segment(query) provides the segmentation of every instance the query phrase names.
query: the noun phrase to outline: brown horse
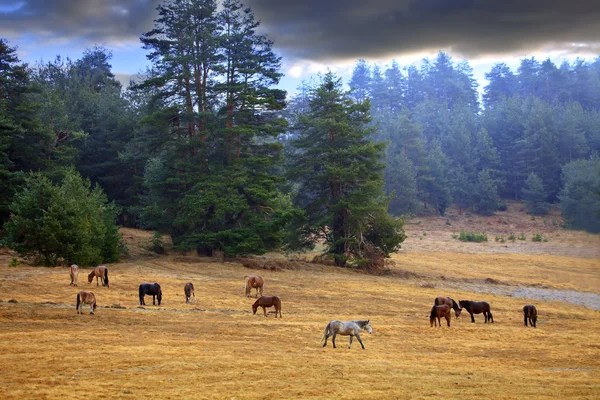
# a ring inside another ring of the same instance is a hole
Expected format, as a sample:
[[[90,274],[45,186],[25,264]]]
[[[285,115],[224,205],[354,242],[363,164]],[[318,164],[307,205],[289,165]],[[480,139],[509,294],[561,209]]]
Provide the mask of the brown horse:
[[[96,277],[97,285],[98,287],[98,278],[100,278],[103,288],[104,286],[109,287],[108,270],[109,269],[105,266],[97,266],[88,276],[88,283],[92,283],[94,277]]]
[[[440,296],[435,299],[434,304],[437,305],[441,305],[445,304],[452,308],[455,312],[455,316],[458,318],[461,312],[461,310],[458,304],[451,298],[447,297]]]
[[[528,321],[529,319],[529,324],[535,328],[536,328],[537,314],[537,310],[535,306],[533,305],[527,305],[523,307],[524,321],[524,325],[528,327]]]
[[[461,310],[464,308],[468,311],[471,317],[471,322],[474,323],[475,321],[473,314],[477,314],[484,313],[485,323],[489,321],[494,322],[490,307],[490,305],[486,302],[476,302],[468,300],[460,300],[459,303]]]
[[[281,300],[276,296],[262,296],[256,300],[252,307],[253,314],[256,314],[257,309],[260,305],[263,309],[265,317],[267,317],[266,308],[274,306],[275,308],[275,318],[277,318],[277,313],[282,319],[281,308]]]
[[[260,296],[263,296],[264,282],[263,277],[251,275],[245,277],[245,293],[247,298],[251,298],[251,289],[256,287],[256,297],[257,299],[260,290]]]
[[[84,304],[90,304],[90,314],[93,315],[96,308],[97,308],[95,295],[91,292],[81,291],[77,294],[76,301],[76,308],[78,314],[84,314],[82,309]]]
[[[431,327],[435,326],[439,325],[441,328],[441,317],[444,317],[447,321],[448,328],[450,326],[451,318],[451,307],[446,304],[440,305],[434,305],[431,310],[430,321]]]
[[[75,264],[74,264],[70,266],[70,275],[71,281],[70,285],[74,286],[78,286],[77,282],[78,276],[79,267]]]
[[[192,296],[194,300],[195,303],[196,301],[196,299],[194,291],[194,287],[192,283],[190,282],[188,282],[184,287],[184,291],[186,299],[186,303],[190,303],[191,301]]]

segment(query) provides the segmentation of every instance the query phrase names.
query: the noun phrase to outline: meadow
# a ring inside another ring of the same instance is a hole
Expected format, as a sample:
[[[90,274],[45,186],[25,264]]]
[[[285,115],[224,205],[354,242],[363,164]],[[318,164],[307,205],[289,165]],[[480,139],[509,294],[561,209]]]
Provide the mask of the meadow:
[[[152,233],[123,228],[132,255],[119,264],[109,265],[110,289],[87,284],[87,269],[80,271],[79,288],[69,286],[68,267],[7,266],[13,254],[4,250],[0,262],[0,399],[115,398],[273,399],[278,398],[318,399],[475,398],[597,398],[600,391],[600,307],[571,304],[568,297],[555,300],[517,297],[511,292],[528,288],[590,294],[600,295],[600,237],[563,229],[549,218],[532,221],[511,204],[508,212],[487,218],[472,217],[453,211],[446,217],[413,218],[406,226],[408,238],[400,252],[392,257],[389,273],[380,276],[308,262],[312,255],[299,256],[295,262],[287,262],[281,254],[270,254],[257,260],[280,266],[274,270],[245,268],[239,261],[183,255],[172,251],[162,257],[145,250]],[[461,299],[484,300],[490,302],[495,322],[485,325],[480,314],[473,325],[465,312],[448,327],[430,328],[428,317],[434,297],[440,295]],[[346,337],[338,337],[336,349],[319,345],[326,324],[333,319],[370,319],[374,334],[363,333],[364,351],[356,341],[349,350]],[[265,294],[282,298],[282,319],[251,314],[252,299],[244,298],[244,275],[259,274],[265,278]],[[161,283],[163,294],[162,306],[139,306],[137,288],[144,281]],[[93,290],[100,304],[95,315],[76,315],[75,296],[78,290]],[[488,243],[462,243],[451,236],[462,229],[488,232]],[[523,327],[522,306],[535,303],[539,314],[537,329]],[[188,280],[195,284],[197,303],[185,304],[183,286]],[[493,237],[513,232],[526,234],[526,241],[495,241]],[[545,234],[549,242],[530,242],[533,232]]]

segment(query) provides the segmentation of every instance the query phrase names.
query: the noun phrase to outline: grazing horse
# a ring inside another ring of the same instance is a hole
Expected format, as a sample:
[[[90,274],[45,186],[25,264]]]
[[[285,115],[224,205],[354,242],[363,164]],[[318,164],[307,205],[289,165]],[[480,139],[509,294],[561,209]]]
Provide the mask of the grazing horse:
[[[441,317],[444,317],[447,321],[448,328],[450,327],[451,315],[451,308],[446,303],[441,305],[434,305],[431,310],[430,321],[431,327],[435,326],[439,325],[441,328]]]
[[[471,322],[474,323],[475,321],[473,314],[478,314],[483,313],[485,318],[485,324],[489,321],[494,322],[492,314],[490,309],[490,305],[486,302],[476,302],[468,300],[460,300],[459,303],[461,310],[464,308],[468,311],[471,317]]]
[[[338,334],[348,336],[350,336],[348,349],[349,348],[350,350],[354,335],[355,335],[364,351],[365,348],[360,337],[360,331],[364,330],[371,334],[372,332],[372,328],[369,320],[354,320],[346,322],[344,321],[334,320],[329,322],[321,339],[322,343],[324,341],[323,347],[327,346],[327,339],[332,336],[333,347],[336,348],[335,339]]]
[[[263,308],[264,314],[267,318],[266,308],[274,306],[275,308],[275,318],[277,318],[277,313],[282,319],[281,308],[281,300],[276,296],[262,296],[256,300],[252,306],[253,314],[255,314],[259,306]]]
[[[435,299],[434,304],[436,305],[440,305],[445,304],[452,308],[455,312],[455,316],[458,318],[461,312],[461,310],[458,304],[451,298],[447,297],[440,296]]]
[[[153,305],[156,305],[155,299],[158,298],[158,305],[160,306],[162,298],[162,291],[160,285],[157,283],[142,283],[139,287],[139,295],[140,305],[146,305],[144,299],[144,295],[152,295],[153,299]]]
[[[190,303],[191,301],[192,296],[194,300],[195,303],[196,301],[196,300],[193,283],[189,282],[184,286],[184,291],[186,299],[186,303]]]
[[[79,267],[75,264],[74,264],[70,266],[70,275],[71,281],[70,285],[74,286],[78,286],[77,282],[78,276]]]
[[[257,299],[260,290],[260,296],[263,296],[264,282],[263,277],[251,275],[245,277],[245,293],[247,298],[251,298],[251,289],[256,287],[256,297]]]
[[[105,266],[97,266],[88,276],[88,283],[92,283],[94,277],[96,277],[97,285],[98,287],[98,278],[100,278],[103,288],[104,286],[109,287],[108,270],[109,269]]]
[[[81,291],[77,294],[76,301],[76,308],[78,314],[84,314],[82,309],[84,304],[90,304],[90,314],[93,315],[96,308],[97,308],[95,295],[91,292]]]
[[[527,305],[523,307],[524,321],[524,325],[528,327],[528,321],[529,319],[529,324],[535,328],[536,327],[537,315],[537,310],[535,306],[533,305]]]

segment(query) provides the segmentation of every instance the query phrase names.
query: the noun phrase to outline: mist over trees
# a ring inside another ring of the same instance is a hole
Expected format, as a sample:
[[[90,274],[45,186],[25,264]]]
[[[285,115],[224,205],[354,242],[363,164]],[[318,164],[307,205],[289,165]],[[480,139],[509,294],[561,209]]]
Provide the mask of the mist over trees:
[[[480,90],[467,61],[456,62],[444,52],[417,65],[401,66],[394,61],[384,66],[358,60],[346,90],[340,79],[331,73],[302,84],[293,99],[276,86],[282,76],[281,59],[273,50],[273,42],[258,32],[259,24],[252,11],[236,0],[171,0],[159,6],[154,28],[140,37],[151,64],[141,80],[124,89],[112,73],[110,51],[98,46],[88,50],[77,60],[61,58],[29,66],[21,62],[9,42],[0,39],[0,220],[5,223],[1,238],[6,242],[14,239],[15,213],[30,186],[58,194],[66,181],[81,182],[89,191],[96,184],[107,196],[101,201],[120,211],[117,222],[121,225],[151,229],[170,234],[177,249],[209,255],[218,250],[226,255],[261,254],[269,250],[309,248],[321,239],[337,265],[357,265],[397,250],[404,239],[401,216],[424,213],[443,216],[452,204],[462,211],[491,215],[502,208],[505,199],[523,200],[529,214],[543,215],[554,205],[559,206],[569,227],[600,232],[600,164],[600,58],[556,65],[550,60],[523,59],[516,71],[499,62],[485,75],[489,83]],[[92,264],[102,258],[99,253],[79,254]],[[115,211],[105,224],[114,226]],[[52,198],[68,201],[65,193]]]

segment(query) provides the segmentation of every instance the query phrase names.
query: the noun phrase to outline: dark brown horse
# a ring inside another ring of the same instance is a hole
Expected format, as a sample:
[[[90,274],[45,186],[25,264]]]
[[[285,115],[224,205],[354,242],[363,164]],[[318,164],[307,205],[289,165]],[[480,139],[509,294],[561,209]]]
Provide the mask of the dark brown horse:
[[[450,326],[451,316],[451,307],[446,304],[440,305],[434,305],[431,310],[430,319],[431,328],[435,323],[435,327],[438,323],[441,328],[441,317],[444,317],[446,319],[448,327]]]
[[[79,267],[75,264],[74,264],[70,266],[70,275],[71,281],[70,285],[74,286],[78,286],[77,282],[78,276]]]
[[[252,288],[256,288],[256,296],[258,299],[259,290],[260,292],[260,296],[263,296],[264,282],[263,278],[259,276],[255,276],[251,275],[252,276],[246,276],[245,279],[245,293],[247,298],[251,298],[251,290]]]
[[[195,303],[196,301],[196,300],[193,283],[189,282],[184,286],[184,291],[186,299],[186,303],[190,303],[191,301],[192,296],[194,300]]]
[[[77,294],[76,301],[76,308],[78,314],[84,314],[82,309],[84,304],[90,304],[90,314],[93,315],[96,308],[97,308],[95,295],[91,292],[81,291]]]
[[[491,312],[490,305],[486,302],[476,302],[468,300],[460,300],[459,303],[461,309],[466,309],[469,313],[471,317],[471,322],[474,323],[475,321],[473,314],[478,314],[483,313],[485,318],[485,324],[489,321],[494,322],[492,313]]]
[[[455,316],[458,318],[461,312],[461,310],[458,304],[451,298],[447,297],[440,296],[435,299],[434,304],[437,305],[441,305],[445,304],[452,308],[455,312]]]
[[[279,312],[279,316],[282,317],[281,310],[281,300],[276,296],[262,296],[256,300],[252,307],[253,314],[256,314],[257,309],[259,306],[263,308],[264,314],[267,318],[266,308],[274,306],[275,308],[275,317],[276,319]]]
[[[162,296],[162,291],[160,285],[157,283],[142,283],[139,287],[139,297],[140,305],[145,305],[144,295],[152,295],[153,299],[153,305],[156,305],[156,300],[158,300],[158,305],[161,306]]]
[[[529,319],[529,324],[535,328],[536,327],[537,315],[537,310],[535,306],[533,305],[527,305],[523,307],[524,321],[524,325],[528,327],[528,321]]]
[[[102,284],[103,288],[104,286],[109,287],[108,270],[109,269],[105,266],[97,266],[88,276],[88,283],[92,283],[94,277],[96,277],[97,285],[98,287],[98,279],[99,277]]]

